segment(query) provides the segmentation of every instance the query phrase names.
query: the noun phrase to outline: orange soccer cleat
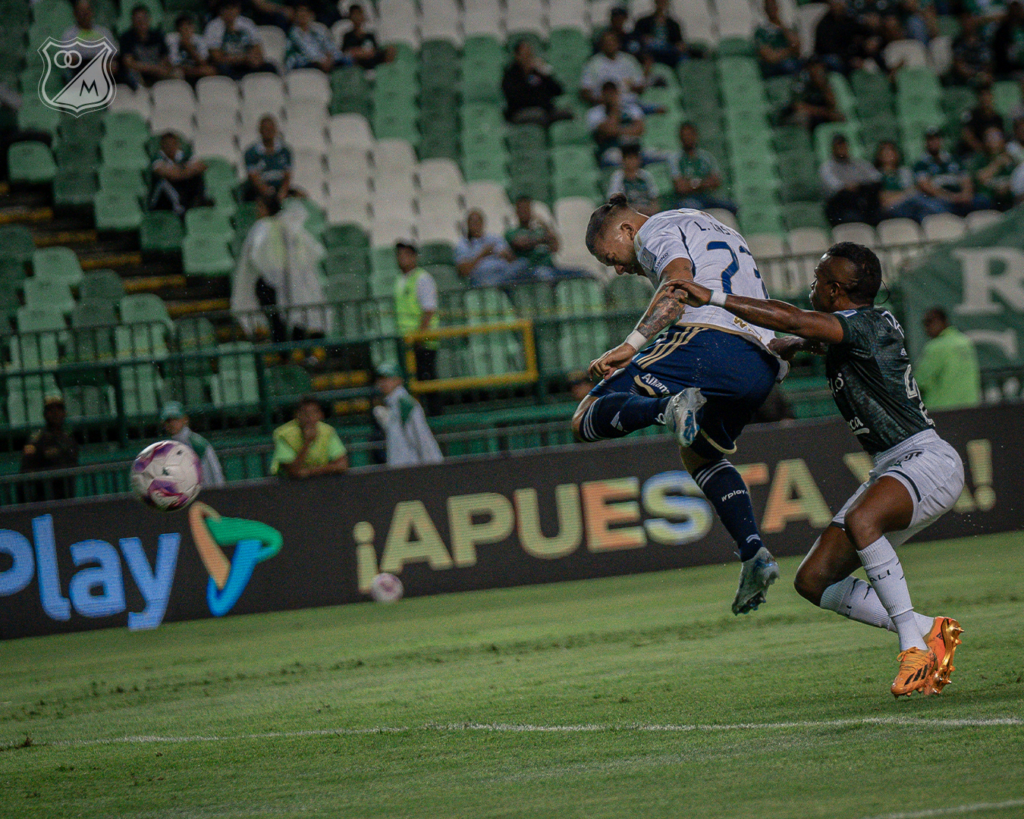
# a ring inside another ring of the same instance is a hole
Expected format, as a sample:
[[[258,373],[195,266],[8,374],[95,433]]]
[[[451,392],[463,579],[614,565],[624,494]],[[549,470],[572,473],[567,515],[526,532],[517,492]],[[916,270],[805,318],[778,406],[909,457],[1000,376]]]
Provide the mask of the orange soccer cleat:
[[[955,668],[952,663],[956,647],[961,644],[960,635],[964,632],[957,620],[947,617],[936,617],[932,627],[926,638],[929,648],[934,652],[936,659],[935,671],[931,683],[932,693],[940,693],[945,685],[951,682],[950,677]]]
[[[936,654],[930,649],[926,651],[913,647],[899,653],[900,669],[891,687],[892,694],[897,698],[904,695],[909,696],[915,691],[919,691],[925,695],[932,693],[932,687],[936,666]]]

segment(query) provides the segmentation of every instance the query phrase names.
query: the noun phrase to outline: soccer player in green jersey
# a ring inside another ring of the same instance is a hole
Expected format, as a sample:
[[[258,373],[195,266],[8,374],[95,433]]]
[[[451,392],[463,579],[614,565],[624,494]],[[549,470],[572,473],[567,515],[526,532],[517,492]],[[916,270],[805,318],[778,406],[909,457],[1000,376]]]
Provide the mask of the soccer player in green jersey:
[[[769,348],[788,361],[798,350],[825,354],[828,383],[839,410],[866,451],[874,458],[869,479],[850,497],[805,558],[794,581],[799,593],[815,604],[849,618],[898,633],[900,669],[891,689],[894,696],[937,693],[950,681],[953,655],[963,629],[950,617],[927,617],[914,611],[904,574],[894,548],[945,514],[956,503],[964,484],[963,464],[955,450],[937,435],[919,394],[905,346],[903,330],[889,311],[873,306],[881,283],[881,264],[869,248],[846,241],[832,246],[818,262],[810,295],[812,310],[804,310],[784,302],[727,295],[685,279],[671,282],[672,289],[689,306],[717,305],[750,324],[793,335],[772,341]],[[870,584],[851,576],[863,564]]]

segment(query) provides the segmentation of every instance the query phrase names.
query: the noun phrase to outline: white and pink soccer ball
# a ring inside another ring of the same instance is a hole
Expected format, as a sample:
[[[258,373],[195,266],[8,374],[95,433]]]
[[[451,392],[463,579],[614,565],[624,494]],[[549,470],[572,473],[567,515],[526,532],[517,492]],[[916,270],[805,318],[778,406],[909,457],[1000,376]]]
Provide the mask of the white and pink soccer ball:
[[[404,588],[402,583],[399,578],[392,574],[388,573],[378,573],[371,582],[370,595],[375,601],[385,603],[394,603],[401,599],[404,593]]]
[[[130,473],[131,488],[137,498],[146,505],[158,511],[171,511],[185,509],[198,495],[201,487],[202,473],[199,459],[194,450],[186,444],[167,440],[152,444],[139,453],[132,465]]]

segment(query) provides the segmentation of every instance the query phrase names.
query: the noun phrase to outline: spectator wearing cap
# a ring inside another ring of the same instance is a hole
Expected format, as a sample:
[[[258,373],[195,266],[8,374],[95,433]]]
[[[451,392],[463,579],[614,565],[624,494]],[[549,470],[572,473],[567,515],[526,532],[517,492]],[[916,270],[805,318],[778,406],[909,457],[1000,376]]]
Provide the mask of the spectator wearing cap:
[[[161,32],[152,28],[149,9],[144,5],[140,4],[133,7],[131,13],[131,28],[121,36],[120,43],[121,64],[123,72],[123,79],[134,88],[141,86],[151,86],[154,82],[173,76],[174,70],[169,59],[169,53],[165,38]]]
[[[202,472],[202,487],[224,486],[225,479],[218,457],[212,445],[202,436],[190,429],[188,416],[180,402],[168,402],[162,407],[160,416],[166,434],[173,440],[185,444],[195,451],[200,460]]]
[[[43,415],[45,424],[44,428],[33,433],[23,448],[20,472],[25,474],[72,468],[79,464],[79,445],[75,438],[65,430],[66,410],[62,395],[54,393],[46,396],[44,400]],[[74,496],[74,479],[54,478],[47,480],[40,480],[25,484],[23,500],[27,502],[41,500],[70,498]]]
[[[376,388],[383,397],[383,404],[373,407],[373,418],[385,434],[386,464],[393,467],[438,463],[444,459],[427,421],[423,408],[406,389],[401,371],[396,364],[388,362],[377,368]]]
[[[189,208],[201,205],[206,201],[203,175],[207,168],[206,163],[191,156],[190,151],[182,147],[179,137],[172,131],[167,131],[160,137],[160,150],[152,164],[152,177],[149,210],[171,210],[180,216]]]
[[[292,420],[275,429],[273,433],[274,449],[271,466],[271,473],[283,477],[301,479],[345,472],[348,468],[347,451],[334,427],[326,423],[324,409],[316,397],[310,395],[302,398]]]
[[[651,55],[658,62],[674,68],[685,55],[687,50],[683,35],[682,27],[669,11],[669,0],[654,0],[654,8],[652,13],[638,20],[631,35],[639,43],[641,50]]]
[[[643,91],[645,86],[643,70],[637,59],[632,55],[621,50],[620,35],[613,30],[609,29],[602,33],[599,42],[599,52],[589,59],[585,65],[580,80],[580,94],[583,100],[593,105],[598,105],[603,102],[605,84],[610,82],[616,85],[623,101],[635,104],[637,94]]]
[[[438,329],[440,325],[437,285],[432,275],[419,265],[417,248],[409,242],[400,241],[395,245],[396,258],[401,274],[396,281],[394,295],[397,330],[403,337],[410,334]],[[416,378],[420,381],[436,380],[437,376],[437,352],[440,345],[436,339],[415,340],[412,344],[416,363]]]
[[[946,211],[963,216],[982,205],[976,205],[974,187],[970,175],[950,153],[944,150],[942,131],[937,128],[929,128],[925,135],[925,153],[913,166],[915,182],[922,193],[942,202]]]
[[[842,133],[833,136],[831,156],[820,168],[820,177],[826,198],[826,215],[832,225],[848,222],[862,222],[875,223],[877,219],[881,181],[881,174],[871,163],[851,156],[848,139]]]
[[[244,152],[244,162],[248,180],[246,198],[251,200],[260,197],[274,197],[282,201],[289,195],[292,176],[292,152],[280,136],[276,119],[268,114],[259,119],[259,140],[249,146]]]

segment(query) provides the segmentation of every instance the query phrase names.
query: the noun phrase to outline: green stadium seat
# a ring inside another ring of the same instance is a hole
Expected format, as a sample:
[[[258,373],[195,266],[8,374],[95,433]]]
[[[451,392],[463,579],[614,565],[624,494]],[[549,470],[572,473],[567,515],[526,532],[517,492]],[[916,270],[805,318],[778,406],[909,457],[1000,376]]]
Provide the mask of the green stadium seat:
[[[49,247],[33,251],[32,264],[34,275],[38,278],[47,278],[63,280],[73,287],[77,286],[82,280],[83,272],[77,255],[67,247]]]
[[[45,105],[37,98],[26,97],[17,115],[18,127],[23,130],[34,130],[43,131],[55,136],[60,116],[58,112]]]
[[[52,183],[56,174],[56,165],[49,148],[44,144],[37,142],[20,142],[12,145],[8,148],[8,174],[11,182],[33,184]]]
[[[453,246],[446,242],[429,242],[420,246],[419,251],[419,260],[422,265],[454,265],[455,263]]]
[[[576,119],[556,122],[549,129],[552,146],[572,145],[587,146],[591,145],[591,137],[585,121],[576,117]]]
[[[181,220],[177,215],[169,211],[153,211],[144,214],[139,231],[140,248],[144,251],[161,253],[180,252],[184,237],[184,231]]]
[[[150,167],[151,162],[144,143],[139,143],[128,137],[106,135],[100,144],[100,148],[103,167],[142,172]]]
[[[234,342],[217,346],[217,373],[210,382],[213,401],[217,406],[250,405],[257,404],[260,400],[255,348],[248,342]]]
[[[138,231],[143,219],[143,212],[137,196],[131,192],[124,192],[117,190],[105,190],[101,188],[97,193],[94,200],[95,223],[98,230],[105,231]]]
[[[423,266],[433,277],[437,287],[440,292],[456,292],[466,289],[468,283],[458,273],[457,269],[454,264],[432,264]]]
[[[117,322],[114,304],[106,299],[84,299],[75,305],[71,313],[71,330],[68,348],[68,360],[77,363],[84,363],[110,360],[114,358],[114,326]],[[104,372],[92,373],[95,384],[105,384],[107,376]],[[84,383],[79,375],[77,383]]]
[[[54,157],[59,168],[78,172],[93,171],[100,166],[99,143],[87,142],[78,143],[62,139],[56,143],[54,150]]]
[[[369,297],[369,278],[361,274],[342,272],[329,274],[326,279],[325,294],[325,300],[330,303],[361,301]]]
[[[156,369],[151,363],[119,367],[119,375],[125,414],[130,417],[152,417],[157,414],[162,398],[163,382]]]
[[[0,245],[3,249],[3,258],[18,262],[23,266],[31,260],[36,248],[31,231],[23,225],[12,224],[10,225],[0,225]]]
[[[98,176],[100,189],[133,195],[138,198],[142,198],[147,195],[148,189],[142,174],[136,169],[127,169],[104,166],[99,169]]]
[[[369,248],[369,238],[362,228],[353,224],[328,225],[324,235],[323,243],[329,250],[340,247],[359,248]]]
[[[369,260],[367,250],[363,248],[354,248],[343,246],[336,246],[328,250],[328,254],[323,261],[323,268],[325,275],[329,278],[341,275],[351,275],[359,277],[365,281],[369,271]]]
[[[787,229],[792,230],[799,228],[819,228],[828,231],[829,225],[824,214],[822,202],[794,202],[787,205],[784,211],[784,216]]]
[[[89,170],[71,170],[58,167],[53,182],[53,192],[54,204],[59,207],[83,207],[92,205],[98,189],[98,184],[96,174]]]
[[[70,287],[67,282],[59,279],[38,278],[34,277],[23,280],[23,291],[26,307],[44,307],[59,311],[66,314],[71,311],[75,303]]]
[[[296,400],[301,396],[309,393],[312,387],[310,374],[303,367],[293,364],[286,364],[268,368],[266,372],[268,393],[272,398]]]
[[[216,276],[231,276],[235,268],[235,262],[230,252],[227,239],[221,237],[202,235],[186,235],[182,243],[183,267],[186,275]]]
[[[109,269],[99,269],[85,273],[79,288],[81,300],[106,301],[116,305],[124,295],[123,279],[114,271]]]
[[[150,137],[148,127],[142,115],[135,111],[118,111],[109,113],[103,118],[104,132],[104,138],[128,139],[138,144],[143,145],[147,143]]]
[[[230,216],[220,209],[209,207],[196,207],[186,211],[184,219],[185,233],[187,237],[200,236],[229,239],[235,233],[231,223]]]

